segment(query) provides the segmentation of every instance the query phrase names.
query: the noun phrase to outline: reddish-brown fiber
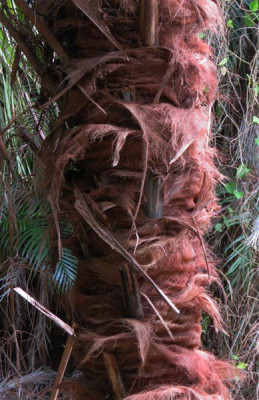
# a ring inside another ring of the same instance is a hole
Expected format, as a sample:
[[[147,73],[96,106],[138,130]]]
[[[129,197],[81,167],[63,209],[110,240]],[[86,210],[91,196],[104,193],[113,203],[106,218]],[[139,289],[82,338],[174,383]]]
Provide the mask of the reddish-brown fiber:
[[[73,318],[77,325],[74,355],[76,366],[82,373],[80,380],[64,382],[63,387],[77,399],[98,400],[120,398],[127,400],[168,400],[172,399],[227,400],[230,396],[226,386],[232,378],[233,370],[230,364],[216,359],[213,355],[201,350],[201,317],[203,312],[209,315],[217,330],[223,330],[218,304],[209,296],[208,287],[213,281],[220,285],[212,254],[202,238],[218,208],[214,187],[221,178],[214,164],[215,150],[210,147],[212,104],[218,89],[212,50],[198,34],[209,29],[219,32],[221,28],[221,15],[215,0],[160,0],[157,44],[150,46],[141,37],[139,0],[115,0],[91,1],[75,0],[65,3],[57,17],[57,28],[61,33],[62,25],[58,18],[71,18],[69,39],[75,46],[74,60],[63,70],[61,113],[45,146],[42,156],[54,211],[64,214],[72,220],[77,230],[68,243],[79,259],[78,275],[72,292]],[[179,310],[179,315],[169,306],[150,282],[138,272],[131,273],[135,264],[139,265],[152,279]],[[113,388],[111,372],[105,362],[106,354],[112,356],[119,394]],[[126,301],[136,301],[136,309],[128,307]],[[135,260],[132,264],[124,255],[123,250]],[[124,278],[128,287],[130,300],[122,283]]]

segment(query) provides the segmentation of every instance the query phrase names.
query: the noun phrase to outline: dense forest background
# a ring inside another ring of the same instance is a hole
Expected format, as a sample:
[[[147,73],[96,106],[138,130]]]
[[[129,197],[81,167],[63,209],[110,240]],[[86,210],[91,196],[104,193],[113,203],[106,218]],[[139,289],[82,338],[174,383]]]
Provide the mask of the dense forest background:
[[[8,22],[1,23],[7,17],[1,9],[0,16],[1,29],[0,34],[0,252],[0,397],[4,399],[17,398],[35,399],[42,398],[50,393],[67,337],[47,318],[14,293],[13,288],[19,286],[34,296],[42,304],[63,319],[65,309],[69,307],[69,291],[76,277],[77,259],[66,246],[66,238],[73,228],[67,222],[65,217],[60,221],[63,249],[61,259],[52,251],[57,245],[56,228],[50,224],[52,211],[44,192],[40,187],[40,170],[38,159],[42,144],[49,133],[58,114],[58,106],[55,102],[47,108],[40,108],[45,100],[33,65],[19,49],[7,30]],[[220,300],[227,333],[214,334],[210,318],[206,314],[203,318],[203,346],[224,359],[231,359],[233,364],[246,373],[246,380],[241,384],[238,378],[233,390],[233,398],[252,400],[258,396],[256,361],[258,353],[258,318],[257,295],[258,279],[256,257],[258,246],[259,223],[258,216],[258,148],[259,144],[258,127],[258,35],[258,0],[236,1],[221,0],[225,21],[225,34],[219,37],[202,31],[201,36],[215,48],[220,95],[214,105],[214,146],[218,149],[217,164],[225,180],[217,187],[221,208],[207,238],[218,260],[218,266],[223,284],[222,288],[214,288],[214,295]],[[26,18],[12,0],[6,1],[10,8],[10,19],[15,12],[23,22]],[[73,364],[69,365],[67,371],[68,376],[75,374]]]

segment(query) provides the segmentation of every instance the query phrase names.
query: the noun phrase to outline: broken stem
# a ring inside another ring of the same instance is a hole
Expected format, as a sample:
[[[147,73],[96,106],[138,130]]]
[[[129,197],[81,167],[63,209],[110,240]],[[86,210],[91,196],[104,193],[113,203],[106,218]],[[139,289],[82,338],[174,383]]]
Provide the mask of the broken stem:
[[[158,44],[158,0],[142,0],[141,2],[140,21],[140,25],[142,37],[145,42],[147,46],[157,46]]]
[[[61,384],[71,353],[73,348],[73,344],[74,344],[72,336],[69,336],[67,340],[63,354],[60,363],[55,381],[50,398],[50,400],[57,400],[57,399],[59,392],[59,387],[57,387]]]
[[[28,302],[34,306],[37,309],[54,322],[64,330],[70,335],[73,336],[74,334],[74,329],[67,324],[58,317],[55,315],[42,305],[36,300],[19,287],[14,288],[15,293],[16,292],[21,296]]]
[[[125,396],[126,394],[122,380],[116,361],[113,355],[109,353],[105,352],[103,352],[104,363],[114,392],[116,400],[121,400],[126,397]]]

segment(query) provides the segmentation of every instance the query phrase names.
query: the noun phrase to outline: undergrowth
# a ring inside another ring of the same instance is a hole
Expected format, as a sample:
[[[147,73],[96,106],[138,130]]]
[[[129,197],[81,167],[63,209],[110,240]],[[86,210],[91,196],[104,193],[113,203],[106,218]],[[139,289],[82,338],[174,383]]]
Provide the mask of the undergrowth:
[[[27,65],[25,57],[21,56],[15,82],[13,78],[12,67],[17,49],[5,30],[0,30],[0,128],[1,132],[0,143],[0,297],[0,399],[18,398],[35,399],[35,394],[42,390],[41,398],[44,398],[48,385],[54,382],[55,374],[50,368],[46,369],[51,362],[51,345],[56,346],[55,337],[59,337],[62,345],[62,337],[47,317],[28,304],[13,291],[14,287],[20,287],[53,312],[60,315],[60,300],[73,284],[76,274],[77,260],[70,250],[64,247],[60,259],[53,259],[51,252],[52,242],[56,240],[55,231],[49,224],[51,209],[45,198],[45,194],[37,190],[37,158],[42,144],[49,132],[52,123],[57,114],[54,107],[47,111],[39,112],[36,106],[37,99],[40,94],[40,87],[31,70]],[[71,227],[64,222],[60,221],[62,239],[71,234]]]
[[[219,262],[219,270],[224,284],[227,300],[220,293],[221,301],[225,304],[222,310],[227,329],[228,335],[215,335],[210,326],[210,322],[205,317],[204,324],[204,342],[210,350],[222,357],[231,357],[234,365],[243,370],[247,376],[244,383],[237,382],[233,392],[234,398],[251,400],[258,397],[258,375],[256,363],[258,336],[258,243],[259,236],[258,197],[258,174],[259,166],[258,153],[259,147],[258,124],[258,40],[257,36],[258,18],[258,1],[223,1],[223,8],[226,24],[226,39],[216,42],[214,37],[212,41],[217,50],[217,62],[219,74],[220,96],[215,105],[214,135],[215,147],[219,150],[218,163],[220,171],[225,177],[224,182],[217,188],[221,207],[220,213],[214,222],[214,227],[209,236]]]

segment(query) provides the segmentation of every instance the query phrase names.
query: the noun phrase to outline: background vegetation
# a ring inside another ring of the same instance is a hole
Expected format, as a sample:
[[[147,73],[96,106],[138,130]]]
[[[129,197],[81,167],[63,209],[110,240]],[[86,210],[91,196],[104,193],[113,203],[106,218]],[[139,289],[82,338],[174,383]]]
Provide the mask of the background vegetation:
[[[58,111],[55,105],[46,110],[39,110],[37,100],[41,94],[39,84],[25,58],[16,48],[15,44],[2,26],[0,34],[0,197],[0,304],[1,310],[0,355],[0,396],[33,399],[44,398],[52,384],[63,343],[65,339],[60,331],[51,324],[43,315],[32,308],[14,294],[13,289],[17,285],[30,292],[44,305],[60,316],[66,304],[65,300],[76,275],[77,260],[65,246],[66,235],[71,234],[71,227],[61,220],[61,235],[64,246],[61,260],[57,259],[51,250],[58,243],[54,227],[49,224],[51,209],[45,194],[38,190],[37,184],[39,180],[37,158],[42,142],[48,134]],[[258,333],[256,288],[258,284],[256,261],[259,231],[257,178],[259,165],[258,156],[259,139],[258,134],[257,96],[259,91],[257,56],[258,1],[232,1],[222,0],[226,32],[225,37],[218,39],[202,32],[204,40],[209,41],[216,50],[216,61],[218,66],[220,95],[214,107],[214,141],[219,152],[218,165],[225,178],[224,183],[218,188],[221,210],[208,237],[219,260],[219,268],[224,286],[223,290],[213,289],[224,305],[222,310],[229,335],[215,334],[212,329],[209,317],[203,316],[203,340],[205,347],[224,358],[232,358],[234,364],[246,371],[247,379],[242,385],[237,381],[233,390],[234,398],[251,400],[258,396],[256,362]],[[50,354],[55,347],[55,360]]]

